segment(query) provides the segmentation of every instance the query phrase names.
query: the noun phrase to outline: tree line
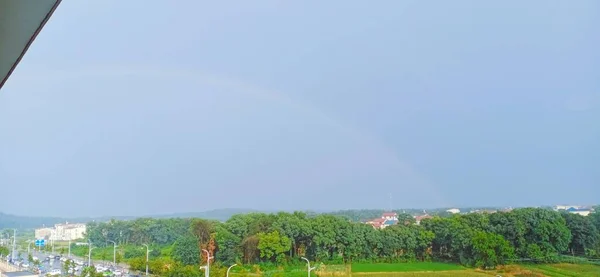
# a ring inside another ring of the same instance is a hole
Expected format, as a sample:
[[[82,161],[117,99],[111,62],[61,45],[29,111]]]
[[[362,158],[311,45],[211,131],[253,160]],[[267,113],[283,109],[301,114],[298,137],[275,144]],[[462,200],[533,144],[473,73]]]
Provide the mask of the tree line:
[[[93,222],[88,224],[87,237],[96,245],[106,245],[109,240],[125,245],[151,244],[154,251],[152,257],[168,256],[162,260],[183,265],[195,265],[207,261],[200,249],[207,249],[219,264],[284,264],[298,261],[300,257],[306,257],[314,261],[335,264],[358,262],[401,262],[434,260],[452,262],[474,267],[490,268],[515,261],[556,262],[563,255],[573,255],[600,258],[600,213],[594,213],[586,217],[574,214],[557,212],[545,209],[524,208],[506,212],[461,214],[422,220],[418,226],[414,221],[400,220],[398,224],[382,229],[376,229],[369,225],[351,220],[344,216],[328,214],[310,215],[302,212],[269,214],[255,213],[234,215],[225,222],[196,219],[158,219],[144,218],[128,221]],[[125,255],[139,268],[143,267],[145,252],[138,247]]]

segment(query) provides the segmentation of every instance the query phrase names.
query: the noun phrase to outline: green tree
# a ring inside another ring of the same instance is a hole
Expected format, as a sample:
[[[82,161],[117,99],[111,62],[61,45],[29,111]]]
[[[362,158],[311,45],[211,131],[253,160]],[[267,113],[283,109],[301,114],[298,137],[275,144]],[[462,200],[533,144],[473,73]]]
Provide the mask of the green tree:
[[[291,240],[277,231],[273,231],[268,233],[259,233],[258,236],[259,241],[257,247],[260,252],[260,257],[272,261],[282,263],[285,259],[285,254],[291,247]]]
[[[204,273],[199,270],[197,266],[186,266],[176,263],[167,271],[164,274],[165,277],[200,277],[204,276]]]
[[[244,259],[245,263],[251,263],[257,261],[257,260],[260,256],[260,252],[258,248],[259,240],[258,235],[252,235],[243,239],[242,243],[241,244],[242,255]]]
[[[586,217],[576,214],[566,213],[562,213],[562,215],[565,220],[567,226],[572,234],[572,238],[569,244],[568,251],[573,255],[585,255],[589,250],[593,250],[597,245],[599,241],[600,232],[597,230],[590,217]]]
[[[413,227],[416,228],[414,232],[417,234],[416,243],[415,254],[418,259],[422,261],[428,260],[432,257],[430,251],[432,247],[432,243],[435,237],[435,235],[433,232],[426,230],[420,226]]]
[[[514,257],[514,248],[500,235],[488,232],[481,231],[477,231],[472,240],[473,250],[473,256],[474,266],[486,269],[494,269],[496,266],[505,264]]]
[[[0,255],[3,256],[7,256],[10,252],[10,251],[7,247],[3,246],[0,246]]]
[[[337,224],[335,223],[348,222],[347,221],[338,217],[330,215],[319,215],[311,220],[311,228],[314,234],[311,245],[311,251],[315,259],[320,260],[327,260],[333,258],[337,252],[338,243],[336,239],[337,236],[336,231]]]
[[[121,252],[117,252],[115,258],[116,263],[121,263],[123,260],[123,254]]]
[[[498,213],[490,215],[490,223],[494,231],[507,239],[513,246],[518,256],[522,258],[533,259],[539,261],[550,262],[555,261],[559,254],[567,251],[572,237],[571,232],[567,226],[565,220],[560,213],[551,210],[531,208],[515,209],[509,213]],[[537,246],[531,246],[532,244]]]
[[[93,266],[88,266],[90,267],[85,267],[82,271],[80,275],[82,277],[102,277],[104,276],[103,273],[97,272],[96,268]]]
[[[199,263],[200,250],[198,247],[198,239],[193,236],[190,235],[179,238],[174,244],[174,248],[172,253],[174,260],[184,265],[195,265]]]
[[[215,260],[223,264],[232,264],[241,258],[240,251],[240,247],[241,239],[230,232],[226,228],[222,226],[217,226],[215,238],[217,247],[216,249]]]
[[[68,276],[73,276],[73,274],[75,271],[76,264],[70,260],[66,260],[63,264],[63,268],[62,269],[65,275]]]

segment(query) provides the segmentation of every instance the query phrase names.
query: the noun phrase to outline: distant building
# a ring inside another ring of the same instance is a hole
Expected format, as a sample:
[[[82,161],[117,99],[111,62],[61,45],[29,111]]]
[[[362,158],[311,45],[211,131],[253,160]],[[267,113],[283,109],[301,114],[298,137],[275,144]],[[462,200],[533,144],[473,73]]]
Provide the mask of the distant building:
[[[57,241],[62,241],[75,240],[84,238],[86,230],[86,224],[80,223],[68,223],[63,224],[57,224],[52,228],[41,228],[35,230],[35,235],[36,239],[43,239]]]
[[[381,218],[377,218],[367,221],[366,223],[372,226],[376,229],[381,229],[386,227],[384,225],[385,219]]]
[[[393,212],[386,212],[382,214],[382,218],[388,220],[398,221],[398,218],[397,213]]]
[[[487,214],[492,214],[498,212],[498,210],[484,209],[476,209],[478,210],[473,210],[468,213],[472,213]]]
[[[433,217],[427,214],[425,214],[423,215],[416,216],[414,217],[415,219],[415,223],[418,225],[420,225],[420,222],[425,219],[431,218]]]
[[[37,239],[41,239],[50,240],[54,230],[53,228],[44,227],[44,228],[35,229],[35,238]]]
[[[567,209],[566,211],[573,214],[578,214],[583,216],[587,216],[593,211],[592,209],[578,208],[570,207],[572,208]]]
[[[570,209],[579,209],[583,208],[581,206],[573,205],[556,205],[554,208],[555,211],[566,211]]]
[[[454,208],[446,210],[446,212],[454,214],[456,214],[460,213],[460,209]]]
[[[384,212],[380,218],[373,219],[366,222],[368,224],[372,226],[377,229],[382,229],[392,225],[394,225],[398,223],[398,218],[397,213],[393,212]]]

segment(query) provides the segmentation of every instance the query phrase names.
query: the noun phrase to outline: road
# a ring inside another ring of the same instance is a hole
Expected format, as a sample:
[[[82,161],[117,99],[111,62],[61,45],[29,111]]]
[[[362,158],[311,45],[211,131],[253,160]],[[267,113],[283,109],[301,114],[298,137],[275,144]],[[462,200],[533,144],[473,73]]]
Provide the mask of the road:
[[[39,260],[41,264],[39,268],[42,273],[50,272],[54,270],[56,272],[61,271],[62,273],[64,263],[59,260],[54,258],[55,254],[51,254],[42,252],[34,251],[30,251],[31,255]],[[106,271],[117,272],[125,274],[129,271],[124,266],[118,265],[115,267],[110,263],[103,261],[96,261],[92,260],[92,264],[100,271]],[[31,270],[35,267],[27,261],[28,255],[26,251],[24,252],[19,252],[15,253],[15,257],[20,257],[20,261],[23,263],[19,263],[21,270]],[[79,275],[83,267],[87,265],[88,260],[86,259],[75,257],[71,259],[77,263],[75,275]]]

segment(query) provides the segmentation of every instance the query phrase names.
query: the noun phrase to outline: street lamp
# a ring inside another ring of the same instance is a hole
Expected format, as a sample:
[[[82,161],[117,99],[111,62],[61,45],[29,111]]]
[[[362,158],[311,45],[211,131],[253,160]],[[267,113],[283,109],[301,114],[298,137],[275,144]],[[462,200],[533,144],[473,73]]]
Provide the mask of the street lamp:
[[[146,276],[148,276],[149,272],[148,264],[149,262],[149,251],[150,253],[149,246],[147,244],[143,244],[143,246],[145,246],[147,251],[146,252]]]
[[[206,267],[202,267],[200,268],[205,268],[205,276],[208,277],[209,277],[210,271],[210,261],[213,257],[210,256],[210,252],[208,250],[204,249],[201,250],[206,253],[207,257],[207,263]]]
[[[309,277],[310,277],[310,272],[316,268],[317,267],[312,267],[311,269],[310,265],[310,261],[307,258],[303,257],[300,258],[304,260],[307,262],[308,276]]]
[[[115,267],[116,265],[116,253],[117,243],[113,241],[109,240],[107,241],[113,243],[113,263]]]
[[[238,265],[236,264],[231,265],[229,268],[228,268],[226,273],[226,277],[229,277],[229,274],[230,270],[234,267]]]
[[[13,229],[13,239],[12,256],[12,260],[16,259],[15,258],[14,256],[16,251],[16,229]]]
[[[91,267],[91,257],[92,249],[95,249],[92,246],[92,244],[90,240],[88,242],[89,249],[88,256],[88,267]]]
[[[34,242],[32,241],[28,241],[28,246],[27,251],[28,249],[28,256],[30,254],[30,250],[31,244]]]
[[[205,277],[209,275],[207,275],[208,273],[207,274],[208,271],[207,266],[202,266],[198,267],[202,270],[205,270]]]

